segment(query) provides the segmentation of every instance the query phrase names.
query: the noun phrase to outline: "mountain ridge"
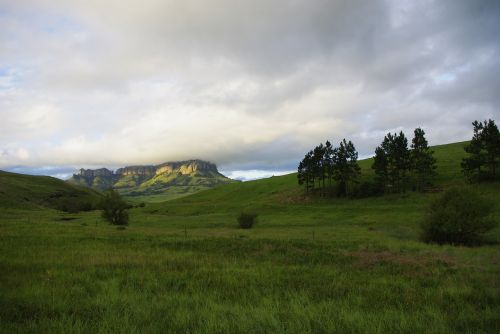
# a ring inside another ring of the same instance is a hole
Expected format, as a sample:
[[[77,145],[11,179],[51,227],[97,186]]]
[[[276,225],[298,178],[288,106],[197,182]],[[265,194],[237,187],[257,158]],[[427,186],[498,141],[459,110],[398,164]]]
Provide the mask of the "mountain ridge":
[[[177,194],[173,197],[181,197],[202,190],[212,188],[218,185],[227,183],[236,182],[219,173],[216,164],[199,159],[190,159],[192,160],[174,161],[170,161],[155,165],[132,165],[119,168],[114,171],[106,168],[92,169],[86,169],[82,168],[68,180],[69,183],[81,185],[98,190],[104,190],[109,188],[113,188],[127,196],[140,196]]]

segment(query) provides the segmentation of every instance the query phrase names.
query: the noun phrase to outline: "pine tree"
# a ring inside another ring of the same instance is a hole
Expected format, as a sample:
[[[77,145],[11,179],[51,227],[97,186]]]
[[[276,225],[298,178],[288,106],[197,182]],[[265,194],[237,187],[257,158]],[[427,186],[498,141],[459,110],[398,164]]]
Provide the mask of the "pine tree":
[[[333,177],[339,184],[339,194],[349,197],[351,184],[357,181],[356,180],[360,173],[360,168],[357,162],[358,154],[352,142],[347,142],[344,138],[339,146],[333,150]]]
[[[388,183],[388,161],[386,153],[384,149],[380,146],[376,148],[375,153],[374,161],[371,167],[374,171],[376,175],[376,183],[383,189],[385,189]]]
[[[323,193],[325,182],[324,184],[325,178],[325,166],[323,158],[324,157],[324,153],[325,149],[322,143],[320,145],[316,146],[314,150],[313,151],[314,173],[315,178],[317,178],[319,187],[322,191],[322,193]]]
[[[394,134],[388,133],[381,144],[377,149],[374,163],[372,167],[377,175],[379,181],[381,181],[385,189],[391,192],[399,192],[405,189],[407,174],[410,167],[410,152],[408,148],[408,142],[403,132],[398,133],[400,134]]]
[[[498,128],[493,120],[489,119],[488,121],[484,121],[482,135],[482,139],[483,147],[486,152],[485,157],[485,165],[488,169],[490,178],[495,180],[496,176],[497,168],[500,163],[500,133]]]
[[[402,131],[399,134],[394,136],[393,159],[393,167],[392,169],[394,182],[396,186],[396,192],[405,191],[406,189],[407,177],[407,173],[410,168],[410,152],[408,148],[408,141],[406,137]]]
[[[411,152],[411,168],[415,175],[416,181],[416,189],[421,192],[425,187],[436,174],[436,161],[433,155],[434,152],[429,148],[428,143],[425,137],[425,132],[420,128],[414,129],[414,138],[412,139]]]
[[[329,141],[326,141],[324,151],[324,156],[323,158],[326,169],[326,175],[328,179],[328,186],[330,187],[332,186],[333,170],[333,153],[334,149],[332,145]]]
[[[299,163],[297,176],[299,185],[305,185],[306,193],[309,193],[309,190],[314,187],[313,161],[312,157],[313,153],[310,150],[304,157],[302,161]]]
[[[474,121],[472,124],[474,128],[474,133],[469,145],[468,145],[463,149],[468,153],[468,157],[464,158],[461,164],[464,175],[471,181],[477,181],[488,178],[495,179],[498,166],[500,163],[500,134],[498,128],[493,120],[490,120],[482,122]],[[481,167],[486,167],[487,171],[483,169]]]

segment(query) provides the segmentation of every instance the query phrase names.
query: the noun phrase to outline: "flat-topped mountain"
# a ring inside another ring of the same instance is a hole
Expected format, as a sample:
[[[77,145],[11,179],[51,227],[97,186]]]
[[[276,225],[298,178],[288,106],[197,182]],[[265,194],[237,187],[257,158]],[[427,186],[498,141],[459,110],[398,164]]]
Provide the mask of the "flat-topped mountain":
[[[157,165],[148,165],[128,166],[112,171],[106,168],[94,169],[81,169],[68,180],[70,183],[82,185],[99,190],[103,190],[111,187],[117,190],[124,195],[131,196],[150,196],[154,195],[162,199],[178,197],[234,181],[219,173],[215,164],[205,161],[196,159],[192,160],[173,162],[168,162]]]

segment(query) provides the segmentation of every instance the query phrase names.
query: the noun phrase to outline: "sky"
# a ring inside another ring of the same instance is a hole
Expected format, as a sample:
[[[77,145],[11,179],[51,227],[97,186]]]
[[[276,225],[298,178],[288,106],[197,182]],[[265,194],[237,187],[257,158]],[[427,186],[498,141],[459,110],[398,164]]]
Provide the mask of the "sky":
[[[370,157],[387,132],[404,131],[411,141],[413,129],[422,126],[431,145],[467,140],[472,136],[472,120],[500,119],[500,1],[438,0],[407,1],[403,0],[255,0],[245,1],[223,0],[140,0],[0,0],[0,169],[65,178],[78,168],[117,167],[197,158],[214,162],[227,175],[241,179],[251,179],[293,171],[306,152],[318,144],[329,140],[335,144],[346,138],[353,141],[361,157]]]

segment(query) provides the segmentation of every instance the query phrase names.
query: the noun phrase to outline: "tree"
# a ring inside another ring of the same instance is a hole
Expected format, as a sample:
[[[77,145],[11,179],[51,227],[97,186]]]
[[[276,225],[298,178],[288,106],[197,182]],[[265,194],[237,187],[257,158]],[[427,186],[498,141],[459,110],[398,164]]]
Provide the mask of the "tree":
[[[352,142],[344,139],[337,148],[333,148],[332,144],[328,141],[324,144],[320,144],[306,154],[302,161],[298,164],[297,172],[298,183],[305,186],[307,194],[312,187],[313,189],[317,186],[321,190],[320,194],[324,196],[328,193],[327,188],[331,188],[333,179],[339,183],[339,194],[348,196],[350,192],[350,187],[356,180],[360,173],[360,168],[357,163],[358,154]],[[328,186],[326,181],[328,178]]]
[[[484,121],[482,135],[482,141],[483,147],[486,152],[485,157],[485,165],[489,171],[489,175],[492,179],[496,179],[496,174],[497,168],[500,163],[500,133],[498,128],[493,120],[489,119],[488,121]]]
[[[129,217],[127,210],[129,206],[121,197],[117,191],[110,189],[105,192],[100,204],[102,210],[102,217],[107,220],[110,224],[115,225],[127,225]]]
[[[440,197],[436,199],[431,203],[424,219],[421,224],[422,232],[422,239],[427,242],[458,244],[469,245],[478,243],[481,239],[482,234],[490,230],[496,226],[496,222],[489,217],[493,207],[493,203],[482,197],[474,191],[469,188],[450,188]]]
[[[398,134],[400,135],[395,135],[392,150],[392,167],[391,169],[393,181],[396,187],[396,192],[405,191],[406,189],[407,177],[407,173],[410,168],[410,152],[408,148],[408,141],[406,137],[402,131]]]
[[[372,167],[377,175],[378,180],[382,182],[382,185],[386,191],[397,192],[404,191],[406,183],[407,173],[410,167],[410,152],[408,148],[408,141],[403,132],[402,131],[398,134],[394,134],[388,133],[379,147],[377,146],[375,160]]]
[[[344,139],[340,143],[338,147],[333,150],[333,179],[339,183],[339,194],[349,197],[351,185],[355,182],[360,174],[360,168],[357,162],[358,154],[352,142]]]
[[[318,187],[324,190],[325,184],[326,164],[325,166],[324,159],[324,155],[325,149],[323,144],[321,142],[321,144],[315,147],[313,151],[313,168],[315,177],[318,179]]]
[[[314,188],[315,183],[314,178],[313,151],[309,151],[305,156],[303,160],[299,163],[298,172],[298,182],[300,185],[305,184],[306,193],[308,193],[311,188]]]
[[[468,154],[468,156],[462,160],[461,166],[464,174],[470,181],[479,181],[482,179],[495,179],[497,170],[500,163],[500,133],[494,121],[490,119],[490,120],[482,122],[474,121],[472,124],[474,128],[474,134],[469,144],[464,149]],[[487,170],[481,169],[485,166]]]
[[[434,152],[430,150],[427,140],[425,138],[425,132],[420,128],[414,129],[414,138],[412,139],[411,152],[411,168],[415,175],[416,179],[416,189],[421,192],[425,187],[436,174],[436,161],[433,155]]]
[[[324,153],[324,157],[323,157],[326,173],[326,175],[328,179],[328,186],[330,187],[332,186],[332,182],[334,170],[333,165],[333,157],[334,149],[331,143],[327,140],[325,144]]]
[[[375,153],[374,161],[371,167],[374,171],[376,175],[375,179],[377,184],[382,188],[386,189],[385,188],[388,182],[388,162],[387,155],[384,149],[380,146],[376,148]]]

